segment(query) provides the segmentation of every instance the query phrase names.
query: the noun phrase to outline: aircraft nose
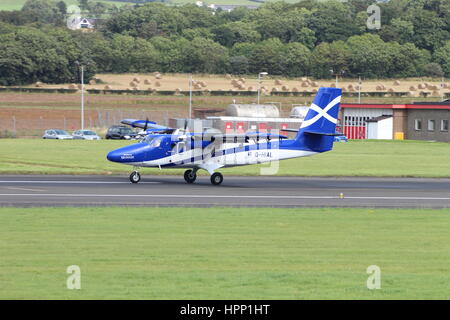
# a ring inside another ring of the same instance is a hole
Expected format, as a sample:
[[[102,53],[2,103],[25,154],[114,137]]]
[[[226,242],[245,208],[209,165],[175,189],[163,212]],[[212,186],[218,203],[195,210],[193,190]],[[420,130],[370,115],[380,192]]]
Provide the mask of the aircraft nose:
[[[107,154],[107,158],[109,161],[116,162],[120,162],[121,158],[121,152],[116,151],[118,150],[113,150],[115,151],[112,151]]]

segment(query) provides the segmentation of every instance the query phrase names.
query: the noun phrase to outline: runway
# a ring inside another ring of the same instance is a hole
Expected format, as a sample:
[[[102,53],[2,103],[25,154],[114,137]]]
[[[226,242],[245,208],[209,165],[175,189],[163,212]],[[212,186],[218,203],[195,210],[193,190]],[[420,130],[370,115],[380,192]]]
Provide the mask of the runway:
[[[377,178],[317,178],[262,176],[252,177],[240,177],[226,176],[222,185],[218,186],[211,185],[207,176],[199,176],[195,184],[187,185],[181,176],[144,176],[139,184],[131,184],[126,176],[75,176],[47,175],[43,176],[29,175],[24,176],[14,175],[2,175],[0,179],[0,206],[28,207],[37,206],[178,206],[201,207],[220,206],[243,207],[356,207],[409,208],[450,208],[450,179]]]

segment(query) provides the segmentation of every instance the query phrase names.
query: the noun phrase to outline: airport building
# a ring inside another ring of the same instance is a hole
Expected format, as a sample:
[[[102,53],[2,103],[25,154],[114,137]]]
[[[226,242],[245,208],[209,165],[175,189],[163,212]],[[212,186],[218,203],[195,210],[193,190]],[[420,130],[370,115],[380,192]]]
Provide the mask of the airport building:
[[[449,122],[450,120],[450,102],[420,102],[422,103],[404,104],[355,104],[341,103],[340,117],[340,128],[349,139],[395,139],[428,140],[450,142]]]

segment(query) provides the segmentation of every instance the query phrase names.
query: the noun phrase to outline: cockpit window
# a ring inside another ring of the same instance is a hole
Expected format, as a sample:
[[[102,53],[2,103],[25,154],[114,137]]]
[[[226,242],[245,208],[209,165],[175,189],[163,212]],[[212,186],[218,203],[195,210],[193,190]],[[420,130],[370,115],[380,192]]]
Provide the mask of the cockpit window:
[[[154,147],[159,147],[161,144],[162,137],[153,137],[150,135],[143,139],[143,142],[148,144],[149,146]]]

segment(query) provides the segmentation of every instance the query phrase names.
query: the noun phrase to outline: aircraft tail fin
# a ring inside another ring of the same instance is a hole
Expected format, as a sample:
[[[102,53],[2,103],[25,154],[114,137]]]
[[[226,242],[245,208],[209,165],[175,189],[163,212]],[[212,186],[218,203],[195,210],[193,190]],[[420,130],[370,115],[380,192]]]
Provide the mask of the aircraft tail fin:
[[[322,87],[318,91],[316,96],[308,111],[295,139],[299,144],[312,151],[319,152],[323,152],[331,150],[333,146],[334,136],[336,131],[336,127],[342,91],[340,88],[329,88]]]

